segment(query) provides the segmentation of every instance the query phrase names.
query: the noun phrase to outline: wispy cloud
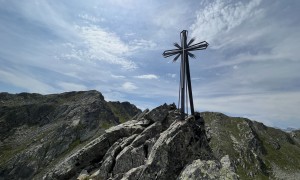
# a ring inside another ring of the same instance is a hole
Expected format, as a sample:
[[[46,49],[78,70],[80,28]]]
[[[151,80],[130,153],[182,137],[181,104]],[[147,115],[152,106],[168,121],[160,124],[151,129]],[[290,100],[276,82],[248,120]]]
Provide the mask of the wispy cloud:
[[[134,40],[129,42],[130,47],[131,45],[131,50],[134,51],[144,49],[148,50],[151,49],[155,48],[157,45],[157,44],[150,40],[138,39],[134,39]]]
[[[89,22],[96,23],[103,22],[106,20],[103,18],[98,18],[92,15],[90,15],[86,13],[82,14],[79,14],[78,17],[82,18],[82,19],[87,21]]]
[[[300,44],[295,42],[300,40],[299,25],[294,17],[287,18],[283,18],[282,14],[287,14],[286,6],[281,3],[275,3],[271,8],[265,5],[269,4],[259,0],[244,1],[226,0],[224,1],[205,2],[202,9],[197,12],[197,20],[191,25],[192,35],[207,40],[210,44],[208,52],[210,57],[213,57],[212,62],[201,68],[203,72],[209,74],[209,76],[202,75],[204,78],[200,81],[205,85],[202,87],[198,86],[194,86],[196,98],[195,102],[200,105],[199,100],[204,104],[201,106],[210,110],[216,109],[228,113],[233,112],[238,115],[249,114],[249,117],[270,122],[273,120],[282,125],[286,119],[291,124],[295,124],[297,112],[292,108],[300,102],[292,97],[299,97],[299,83],[295,83],[300,79],[296,72],[299,67],[299,58],[294,56],[300,54],[295,50],[300,48]],[[286,109],[286,105],[280,104],[281,101],[291,105],[291,115],[286,116],[285,112],[276,113],[276,108]],[[288,5],[291,11],[293,5]],[[282,24],[289,24],[293,26],[286,26]]]
[[[145,50],[154,48],[156,45],[155,43],[149,40],[141,39],[135,39],[127,43],[121,40],[119,36],[112,32],[110,32],[98,26],[92,25],[86,26],[82,26],[76,25],[75,27],[77,31],[79,39],[83,42],[67,43],[70,49],[66,49],[68,53],[64,53],[59,56],[64,59],[83,60],[81,61],[92,60],[101,61],[110,64],[120,65],[123,69],[131,70],[135,69],[139,66],[130,58],[134,53],[140,50]]]
[[[91,60],[95,60],[104,61],[110,64],[114,64],[119,65],[126,69],[133,69],[137,68],[136,64],[131,60],[127,60],[126,55],[130,53],[130,47],[122,41],[116,34],[106,31],[99,27],[95,26],[75,26],[78,32],[79,37],[83,40],[83,44],[74,45],[77,46],[73,54],[69,54],[72,56],[79,57],[84,60],[88,59]],[[83,50],[82,45],[85,46]]]
[[[261,4],[261,0],[255,0],[240,2],[242,1],[228,0],[223,1],[221,0],[216,1],[210,2],[207,4],[200,10],[196,13],[197,17],[196,21],[192,24],[190,28],[192,32],[192,37],[199,37],[203,38],[209,42],[210,42],[211,46],[210,48],[219,48],[223,46],[227,45],[228,41],[234,40],[234,35],[230,36],[231,39],[224,37],[229,34],[226,33],[231,33],[233,29],[246,21],[250,20],[259,13],[262,11],[257,7]]]
[[[116,75],[112,74],[111,77],[118,79],[122,79],[127,78],[125,76],[121,75]]]
[[[167,74],[168,77],[175,78],[176,76],[176,74],[168,73]]]
[[[124,82],[126,83],[122,84],[122,88],[127,91],[137,90],[136,89],[138,88],[134,83],[130,82]]]
[[[156,75],[152,74],[145,74],[147,75],[142,75],[134,76],[135,78],[144,79],[156,79],[160,78]]]
[[[131,37],[135,35],[136,33],[131,32],[129,33],[125,33],[125,37]]]
[[[179,63],[169,63],[171,59],[164,60],[161,53],[167,49],[172,49],[172,43],[179,41],[179,33],[184,29],[189,29],[189,38],[196,37],[198,41],[206,40],[210,44],[207,50],[198,52],[197,61],[191,60],[190,64],[194,98],[196,103],[195,108],[224,112],[234,115],[245,115],[267,121],[274,121],[274,125],[286,123],[297,124],[297,112],[293,107],[299,107],[298,95],[300,88],[299,64],[300,32],[298,1],[288,1],[257,0],[243,1],[239,0],[193,1],[170,0],[162,1],[131,0],[95,1],[81,2],[34,0],[24,1],[0,1],[0,64],[0,90],[15,92],[24,91],[44,93],[52,93],[73,90],[96,89],[102,92],[107,99],[114,100],[130,101],[144,108],[151,108],[166,102],[170,103],[177,101],[179,80]],[[273,111],[283,112],[282,115]]]

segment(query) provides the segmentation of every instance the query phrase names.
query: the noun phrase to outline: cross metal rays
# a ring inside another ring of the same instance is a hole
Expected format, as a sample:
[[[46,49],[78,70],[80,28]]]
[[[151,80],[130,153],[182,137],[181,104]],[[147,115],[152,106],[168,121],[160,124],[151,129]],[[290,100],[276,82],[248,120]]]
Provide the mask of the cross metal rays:
[[[179,100],[178,105],[180,102],[181,119],[185,119],[185,96],[187,96],[187,89],[189,94],[191,114],[195,116],[194,109],[192,91],[189,63],[188,57],[195,58],[195,57],[196,56],[189,51],[203,50],[207,48],[209,44],[205,41],[198,43],[192,45],[196,38],[192,38],[187,44],[187,36],[188,32],[187,30],[183,30],[180,34],[181,42],[181,47],[178,43],[174,43],[174,46],[178,48],[176,49],[168,50],[164,51],[163,55],[165,58],[171,56],[176,55],[172,62],[174,62],[181,56],[180,80]],[[188,101],[188,98],[186,98],[186,101]]]

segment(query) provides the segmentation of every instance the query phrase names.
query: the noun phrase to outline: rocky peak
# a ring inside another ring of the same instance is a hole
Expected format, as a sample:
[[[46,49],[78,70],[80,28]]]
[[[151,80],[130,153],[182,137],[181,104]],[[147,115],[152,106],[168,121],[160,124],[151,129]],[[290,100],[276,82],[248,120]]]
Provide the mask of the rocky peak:
[[[202,174],[206,172],[207,177],[218,178],[228,177],[234,179],[238,178],[227,156],[221,161],[215,159],[209,146],[206,136],[203,119],[200,118],[196,119],[192,116],[188,117],[184,120],[180,120],[180,115],[175,105],[167,105],[165,104],[150,111],[146,110],[139,115],[134,117],[132,120],[109,129],[102,135],[63,161],[54,168],[44,175],[43,179],[72,179],[77,177],[80,179],[160,179],[195,179],[200,178],[194,173]],[[203,164],[200,169],[196,164]],[[218,173],[221,169],[225,173]],[[194,170],[189,170],[191,165]]]

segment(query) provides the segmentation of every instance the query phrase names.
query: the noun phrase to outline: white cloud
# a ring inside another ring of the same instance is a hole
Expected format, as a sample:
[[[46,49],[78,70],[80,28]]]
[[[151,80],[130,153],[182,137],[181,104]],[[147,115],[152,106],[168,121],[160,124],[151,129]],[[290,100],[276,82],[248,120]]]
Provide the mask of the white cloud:
[[[156,79],[160,78],[156,75],[152,74],[145,74],[147,75],[143,75],[135,76],[135,78],[144,79]]]
[[[299,54],[297,49],[300,49],[299,42],[299,24],[295,23],[295,19],[292,15],[288,18],[280,16],[287,13],[280,10],[291,6],[284,3],[277,2],[275,6],[269,7],[260,0],[242,1],[229,0],[221,1],[211,1],[197,12],[197,18],[191,27],[192,35],[208,41],[210,45],[207,52],[209,53],[210,63],[206,66],[201,67],[204,72],[210,74],[201,81],[202,86],[193,85],[196,106],[212,111],[220,111],[224,113],[239,116],[244,116],[264,122],[268,125],[282,126],[295,125],[299,124],[296,107],[300,105],[299,98],[299,77]]]
[[[131,32],[129,33],[125,33],[124,37],[125,36],[126,37],[130,37],[136,35],[136,33]]]
[[[93,59],[107,62],[107,63],[120,65],[125,69],[134,69],[138,66],[132,61],[125,58],[128,53],[130,53],[130,48],[128,45],[121,41],[121,40],[116,34],[109,32],[106,31],[96,26],[87,26],[83,27],[77,26],[77,29],[81,38],[82,38],[85,44],[87,49],[83,52],[84,56],[88,58],[89,59]],[[80,55],[80,51],[76,51],[78,52],[76,53]]]
[[[133,41],[129,42],[129,44],[131,51],[134,51],[144,49],[152,49],[156,47],[158,45],[152,41],[148,40],[140,39],[134,39]]]
[[[209,47],[212,48],[218,48],[222,46],[232,39],[225,38],[225,34],[251,18],[260,12],[260,10],[256,8],[261,4],[261,0],[254,0],[242,2],[240,1],[236,2],[232,0],[218,0],[209,3],[202,9],[197,12],[197,17],[196,21],[192,24],[190,28],[192,32],[192,37],[201,37],[201,39],[204,39],[214,46]],[[235,35],[229,36],[231,37]]]
[[[91,22],[94,23],[104,22],[106,20],[103,18],[98,18],[94,16],[84,13],[85,14],[80,14],[77,16],[83,19]]]
[[[113,75],[113,74],[110,76],[116,79],[122,79],[127,78],[125,76],[121,75]]]
[[[93,25],[91,26],[75,26],[79,33],[79,35],[85,42],[85,43],[89,45],[88,47],[92,49],[90,50],[95,53],[103,51],[111,54],[118,55],[123,55],[129,52],[129,47],[123,42],[121,40],[115,33],[109,32],[99,27]]]
[[[176,76],[176,74],[168,73],[167,74],[168,77],[175,78]]]
[[[96,60],[110,64],[120,65],[123,69],[130,70],[136,69],[137,67],[136,63],[129,59],[128,57],[140,50],[152,49],[157,46],[154,42],[142,39],[136,39],[126,44],[117,34],[108,31],[95,25],[83,26],[76,25],[76,29],[79,37],[79,42],[73,43],[65,43],[64,45],[67,49],[68,52],[63,52],[60,57],[61,59],[78,60],[84,61],[89,60]]]
[[[126,91],[130,91],[134,90],[138,88],[139,87],[135,86],[135,84],[131,82],[125,82],[122,86],[122,88]]]
[[[234,64],[233,69],[237,70],[239,68],[236,64],[235,66]]]

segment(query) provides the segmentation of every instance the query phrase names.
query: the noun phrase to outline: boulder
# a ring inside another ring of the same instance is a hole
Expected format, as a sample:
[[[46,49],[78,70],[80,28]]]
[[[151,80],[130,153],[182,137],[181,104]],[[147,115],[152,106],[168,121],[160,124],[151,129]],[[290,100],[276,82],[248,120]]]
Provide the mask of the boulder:
[[[215,160],[201,160],[199,159],[195,160],[190,164],[185,167],[178,178],[180,180],[196,180],[200,179],[213,180],[219,179],[226,180],[235,180],[239,179],[234,169],[231,165],[228,155],[226,156],[225,156],[221,159],[221,163]]]

